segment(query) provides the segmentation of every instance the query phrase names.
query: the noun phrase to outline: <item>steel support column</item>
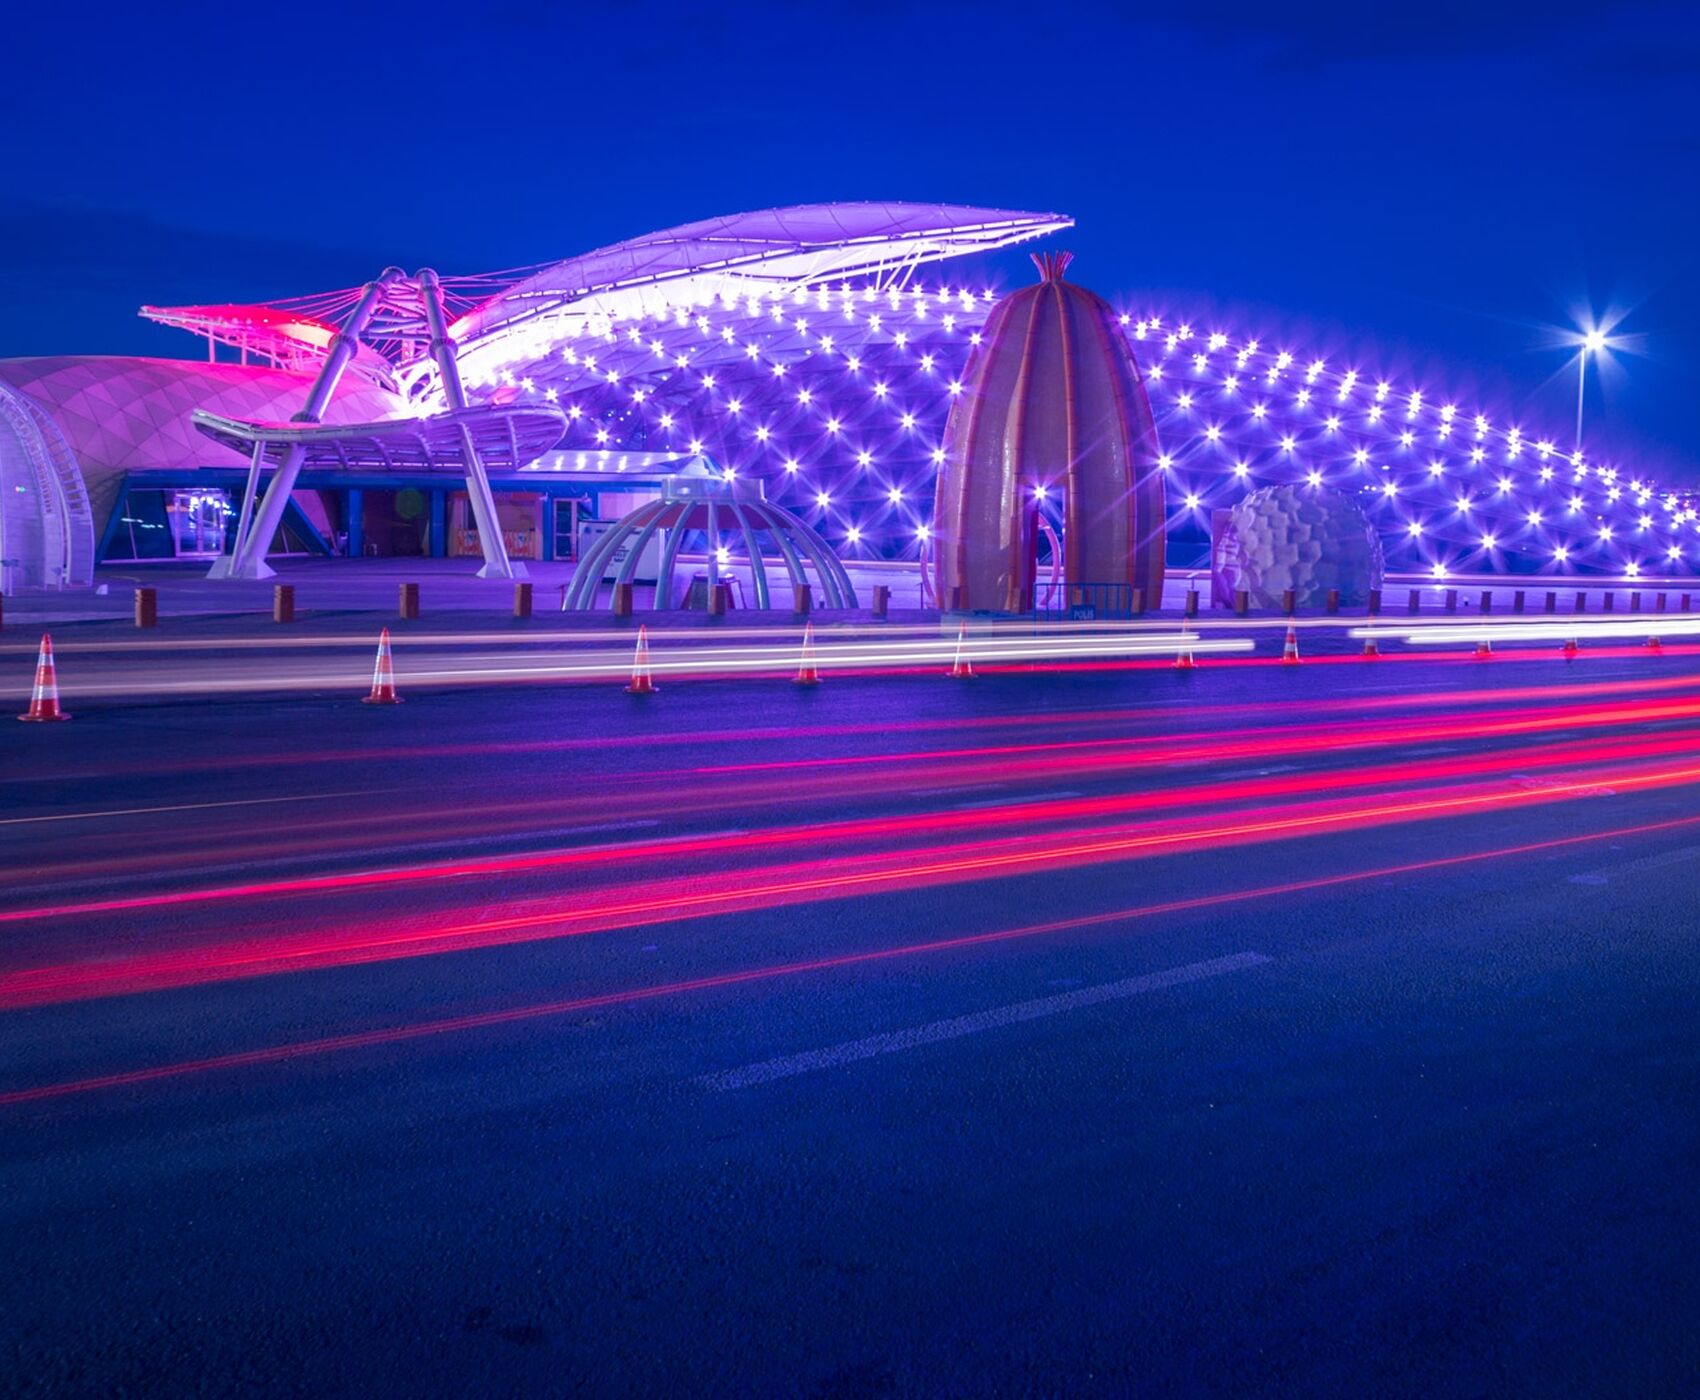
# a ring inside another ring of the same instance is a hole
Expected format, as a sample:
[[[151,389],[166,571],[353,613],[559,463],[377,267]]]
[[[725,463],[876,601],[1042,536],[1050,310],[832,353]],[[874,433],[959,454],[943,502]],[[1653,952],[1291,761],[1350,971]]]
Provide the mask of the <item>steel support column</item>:
[[[523,579],[529,575],[524,563],[509,560],[491,487],[470,433],[463,428],[461,434],[465,461],[468,496],[478,530],[484,563],[477,575],[488,578]],[[430,352],[438,368],[440,386],[450,412],[463,410],[468,406],[458,367],[455,342],[448,336],[438,275],[431,269],[422,269],[415,275],[430,336]]]
[[[264,560],[281,522],[305,454],[300,444],[290,446],[251,519],[238,518],[235,548],[230,556],[220,556],[209,571],[208,577],[258,579],[270,577],[275,573]],[[300,423],[319,423],[346,369],[360,349],[360,337],[373,318],[387,288],[406,277],[399,268],[391,267],[364,288],[360,299],[333,340],[302,410],[291,420]],[[245,491],[243,511],[247,510],[249,497]]]

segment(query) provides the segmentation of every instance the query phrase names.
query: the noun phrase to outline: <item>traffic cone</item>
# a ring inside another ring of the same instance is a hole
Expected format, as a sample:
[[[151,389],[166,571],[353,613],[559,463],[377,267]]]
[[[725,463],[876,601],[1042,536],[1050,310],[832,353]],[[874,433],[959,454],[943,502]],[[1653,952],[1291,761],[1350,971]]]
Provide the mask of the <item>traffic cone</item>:
[[[633,669],[631,679],[626,689],[628,694],[639,695],[655,694],[657,689],[652,680],[650,665],[646,626],[640,626],[634,656]]]
[[[1373,636],[1365,637],[1364,646],[1362,654],[1365,659],[1379,659],[1380,654],[1377,641]]]
[[[954,662],[948,674],[953,678],[972,678],[974,673],[967,653],[966,634],[966,624],[961,624]]]
[[[806,624],[803,638],[801,660],[795,683],[800,686],[811,687],[819,685],[821,680],[814,656],[814,636],[812,622]]]
[[[1287,629],[1282,659],[1282,665],[1295,665],[1300,663],[1301,659],[1299,652],[1296,628],[1291,626]]]
[[[41,641],[32,696],[28,710],[16,718],[26,722],[50,722],[68,720],[72,717],[61,709],[58,694],[55,665],[50,636],[44,633]]]
[[[1484,637],[1478,640],[1475,651],[1476,659],[1490,659],[1494,656],[1490,639]]]
[[[1562,649],[1562,653],[1567,659],[1575,657],[1579,651],[1579,645],[1576,639],[1572,638],[1566,640]]]
[[[1185,670],[1196,669],[1196,662],[1194,657],[1193,646],[1194,639],[1192,635],[1183,631],[1180,638],[1180,646],[1175,663],[1175,668]]]
[[[381,631],[375,663],[371,692],[362,702],[370,704],[398,704],[402,702],[396,690],[389,629],[385,627]]]

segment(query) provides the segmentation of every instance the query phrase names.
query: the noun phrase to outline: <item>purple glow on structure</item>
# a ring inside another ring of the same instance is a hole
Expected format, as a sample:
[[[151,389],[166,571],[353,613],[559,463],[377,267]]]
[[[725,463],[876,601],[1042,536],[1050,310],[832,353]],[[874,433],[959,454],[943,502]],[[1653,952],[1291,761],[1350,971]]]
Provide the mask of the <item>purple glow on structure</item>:
[[[1618,470],[1557,450],[1527,427],[1460,410],[1450,397],[1220,331],[1205,337],[1168,317],[1121,317],[1143,369],[1157,422],[1174,521],[1232,503],[1257,486],[1284,483],[1357,493],[1381,533],[1392,568],[1438,576],[1502,568],[1520,556],[1527,571],[1627,574],[1691,570],[1700,550],[1696,509],[1639,477],[1626,487]],[[779,501],[865,553],[915,557],[949,407],[993,298],[989,291],[936,284],[903,289],[836,288],[702,307],[693,317],[673,312],[601,331],[599,366],[645,384],[645,398],[617,395],[581,369],[594,341],[527,371],[554,377],[559,395],[582,409],[559,455],[569,471],[577,454],[600,449],[592,424],[611,433],[614,448],[656,451],[697,445],[739,473],[760,477]],[[518,372],[503,371],[484,387],[514,392]],[[927,307],[946,300],[954,307],[949,327]]]

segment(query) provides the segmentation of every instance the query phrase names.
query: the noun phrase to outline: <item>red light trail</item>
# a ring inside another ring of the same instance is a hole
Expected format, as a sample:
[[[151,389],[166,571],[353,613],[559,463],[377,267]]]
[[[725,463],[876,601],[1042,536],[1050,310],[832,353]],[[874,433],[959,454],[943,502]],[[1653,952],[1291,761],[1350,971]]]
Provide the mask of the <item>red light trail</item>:
[[[987,946],[1034,937],[1257,900],[1287,897],[1369,880],[1386,879],[1604,841],[1677,830],[1700,824],[1700,815],[1638,825],[1170,901],[968,935],[727,972],[697,978],[283,1044],[0,1092],[0,1107],[10,1107],[220,1071],[259,1067],[307,1057],[410,1042],[441,1034],[460,1033],[545,1018],[908,957],[917,957]]]
[[[252,936],[219,944],[139,954],[100,962],[36,966],[0,975],[0,1009],[198,985],[240,978],[477,949],[776,907],[1155,856],[1525,807],[1612,791],[1631,792],[1700,782],[1700,761],[1675,766],[1616,763],[1528,786],[1510,779],[1300,802],[1283,808],[1260,805],[1214,814],[1193,814],[1130,825],[1016,835],[968,842],[836,856],[774,867],[655,877],[604,889],[547,896],[508,906],[517,912],[499,918],[481,917],[441,927],[354,928]]]

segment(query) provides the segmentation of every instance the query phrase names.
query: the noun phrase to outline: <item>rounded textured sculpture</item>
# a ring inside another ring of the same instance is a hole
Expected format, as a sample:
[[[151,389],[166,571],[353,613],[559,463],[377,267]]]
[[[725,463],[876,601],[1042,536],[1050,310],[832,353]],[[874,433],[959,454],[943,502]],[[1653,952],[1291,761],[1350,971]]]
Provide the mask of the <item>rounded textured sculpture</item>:
[[[1251,492],[1230,510],[1228,526],[1216,544],[1216,569],[1229,589],[1245,589],[1253,606],[1269,609],[1280,605],[1286,590],[1293,590],[1298,607],[1321,605],[1330,590],[1338,589],[1342,605],[1362,606],[1370,590],[1381,587],[1384,560],[1378,536],[1358,503],[1347,495],[1320,488],[1277,484]]]
[[[991,311],[949,416],[937,486],[934,528],[937,596],[946,608],[1018,612],[1032,610],[1040,511],[1054,512],[1061,525],[1064,583],[1140,587],[1148,599],[1160,596],[1164,563],[1164,494],[1155,429],[1140,372],[1113,310],[1096,294],[1062,280],[1070,255],[1035,255],[1043,280],[1003,298]]]

